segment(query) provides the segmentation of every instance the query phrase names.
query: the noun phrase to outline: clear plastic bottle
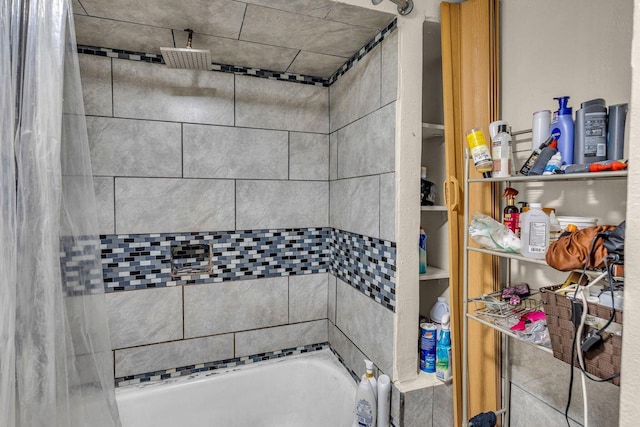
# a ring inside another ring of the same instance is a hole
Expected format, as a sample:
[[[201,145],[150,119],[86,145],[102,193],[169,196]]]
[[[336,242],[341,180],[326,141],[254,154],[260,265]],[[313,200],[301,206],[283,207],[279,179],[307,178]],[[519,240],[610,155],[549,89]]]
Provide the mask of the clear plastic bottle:
[[[511,174],[512,140],[511,136],[506,125],[503,124],[498,126],[498,132],[492,140],[492,154],[493,162],[492,177],[509,177]]]
[[[544,259],[549,243],[550,222],[549,217],[546,213],[542,211],[542,207],[540,203],[530,203],[528,211],[521,223],[522,247],[521,252],[523,256],[536,259]]]
[[[554,211],[552,211],[549,216],[550,225],[549,230],[549,244],[550,244],[558,240],[562,233],[562,227],[556,216]]]

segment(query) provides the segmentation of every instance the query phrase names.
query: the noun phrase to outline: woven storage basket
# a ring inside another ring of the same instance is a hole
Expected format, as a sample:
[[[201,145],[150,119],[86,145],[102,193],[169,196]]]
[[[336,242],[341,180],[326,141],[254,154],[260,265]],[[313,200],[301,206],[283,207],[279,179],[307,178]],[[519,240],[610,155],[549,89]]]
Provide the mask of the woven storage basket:
[[[562,285],[555,285],[540,289],[552,346],[554,357],[567,363],[571,364],[571,350],[574,334],[574,326],[571,320],[571,300],[563,295],[555,293]],[[603,342],[596,348],[584,354],[584,360],[587,372],[600,378],[606,378],[620,371],[621,359],[622,337],[617,335],[606,332],[602,334]],[[588,313],[602,319],[609,319],[612,308],[600,304],[588,303]],[[616,310],[614,322],[622,324],[622,311]],[[614,384],[620,385],[620,376],[610,381]],[[584,327],[584,334],[593,329],[592,327]],[[577,366],[577,356],[574,365]]]

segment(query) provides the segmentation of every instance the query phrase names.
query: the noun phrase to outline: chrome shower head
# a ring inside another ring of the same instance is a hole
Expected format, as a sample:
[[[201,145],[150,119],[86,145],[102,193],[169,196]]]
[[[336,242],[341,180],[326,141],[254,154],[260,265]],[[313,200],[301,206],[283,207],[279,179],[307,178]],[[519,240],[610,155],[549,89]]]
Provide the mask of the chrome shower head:
[[[161,47],[160,50],[165,63],[170,68],[174,68],[200,70],[211,70],[211,54],[210,50],[198,49],[191,48],[193,31],[189,29],[186,29],[189,33],[187,44],[186,48],[175,48]]]

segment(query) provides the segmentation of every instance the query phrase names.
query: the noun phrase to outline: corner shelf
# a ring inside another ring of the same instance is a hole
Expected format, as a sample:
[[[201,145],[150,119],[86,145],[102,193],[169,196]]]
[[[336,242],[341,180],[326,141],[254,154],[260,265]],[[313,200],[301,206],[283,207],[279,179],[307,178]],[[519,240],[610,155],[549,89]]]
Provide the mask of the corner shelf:
[[[422,139],[432,138],[437,137],[444,137],[444,125],[438,124],[426,123],[422,123]]]
[[[443,279],[449,278],[449,271],[436,267],[427,264],[427,274],[419,274],[419,280],[422,281],[430,280]]]
[[[434,206],[421,206],[420,210],[423,211],[447,211],[447,207],[446,206],[436,205]]]

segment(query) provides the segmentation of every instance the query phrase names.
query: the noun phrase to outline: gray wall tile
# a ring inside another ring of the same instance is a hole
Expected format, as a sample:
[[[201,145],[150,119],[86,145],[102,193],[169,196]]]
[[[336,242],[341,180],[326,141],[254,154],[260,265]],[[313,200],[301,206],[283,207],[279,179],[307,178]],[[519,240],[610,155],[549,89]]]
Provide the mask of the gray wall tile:
[[[252,41],[338,56],[348,57],[364,45],[375,36],[378,31],[376,29],[354,26],[264,7],[248,5],[240,36],[241,40]]]
[[[381,104],[385,105],[397,99],[398,73],[398,30],[394,31],[385,38],[382,43],[382,59],[382,69]]]
[[[99,176],[139,176],[162,177],[180,177],[182,172],[181,125],[176,123],[97,117],[87,117],[87,127],[93,174]]]
[[[289,146],[289,179],[294,180],[328,180],[329,168],[329,136],[324,134],[316,134],[291,132]]]
[[[115,349],[155,343],[183,338],[182,327],[182,289],[178,287],[164,287],[162,288],[110,293],[106,294],[106,301],[112,345]]]
[[[380,45],[378,45],[361,60],[354,65],[351,69],[333,84],[329,88],[330,133],[376,110],[380,107],[380,85],[381,74]]]
[[[380,238],[384,240],[396,241],[395,230],[395,173],[381,174],[380,177]]]
[[[332,347],[343,359],[346,365],[360,377],[365,373],[365,366],[364,359],[368,359],[369,357],[363,353],[346,337],[342,331],[329,321],[329,342]]]
[[[395,15],[388,13],[342,3],[336,1],[336,6],[331,10],[325,19],[349,24],[378,29],[378,30],[388,24],[394,19]]]
[[[379,176],[370,176],[368,177],[354,178],[335,181],[330,181],[330,226],[343,230],[373,237],[379,237]]]
[[[237,281],[188,286],[184,286],[184,309],[185,337],[189,338],[194,337],[287,324],[288,298],[288,282],[287,277],[261,279]]]
[[[391,172],[395,171],[395,102],[382,108],[350,124],[338,131],[338,179]]]
[[[183,132],[184,162],[184,177],[259,179],[287,179],[288,165],[288,132],[267,130],[185,124]]]
[[[79,45],[95,46],[107,48],[128,50],[129,51],[160,54],[160,47],[173,47],[172,31],[168,28],[160,28],[152,26],[135,24],[130,22],[117,21],[109,19],[103,19],[90,16],[74,16],[77,41]]]
[[[217,37],[193,33],[193,47],[200,49],[209,49],[211,53],[211,58],[213,63],[226,64],[284,72],[298,54],[299,50],[266,45],[267,44],[249,42],[221,37]],[[174,32],[177,46],[181,47],[186,45],[188,36],[187,32],[179,31]]]
[[[116,232],[120,234],[170,232],[209,230],[235,230],[234,213],[234,182],[229,180],[178,179],[162,178],[116,178]]]
[[[199,33],[232,38],[237,38],[240,30],[245,9],[245,5],[241,2],[221,0],[210,0],[205,2],[197,1],[184,1],[180,3],[179,8],[180,13],[176,13],[175,0],[138,0],[133,8],[129,0],[111,0],[107,2],[100,0],[81,0],[88,14],[105,18],[122,21],[139,22],[151,26],[182,29],[190,28]]]
[[[328,341],[326,320],[317,320],[310,322],[300,323],[277,327],[236,333],[235,336],[236,357],[240,357],[288,348],[292,348],[307,345],[321,343]]]
[[[433,427],[454,427],[453,412],[453,383],[451,382],[447,384],[444,383],[433,387]]]
[[[560,412],[550,407],[517,386],[512,386],[511,391],[510,421],[508,426],[515,427],[528,427],[532,426],[532,420],[535,420],[534,425],[541,426],[567,426],[564,416],[564,411]],[[602,427],[618,425],[616,421],[611,420],[602,424],[589,424]],[[582,426],[570,418],[570,425],[574,427]]]
[[[328,90],[324,87],[256,78],[249,76],[236,76],[236,91],[235,95],[236,115],[236,126],[256,128],[287,130],[305,132],[328,133]]]
[[[402,425],[405,427],[432,427],[433,424],[431,407],[433,407],[434,394],[433,387],[424,388],[413,390],[404,394],[404,421]]]
[[[337,285],[337,301],[336,326],[384,372],[393,379],[392,363],[393,359],[393,336],[394,316],[392,312],[344,282],[338,278]]]
[[[233,101],[234,93],[233,75],[226,73],[193,70],[173,69],[150,63],[113,59],[113,81],[114,115],[119,117],[223,125],[233,125],[234,119]]]
[[[111,76],[111,59],[109,58],[83,54],[78,55],[83,94],[85,113],[89,115],[112,116],[112,99]]]
[[[300,51],[287,70],[290,73],[314,76],[328,78],[332,76],[347,60],[347,58],[339,56],[328,55],[312,52]]]
[[[114,211],[115,207],[114,186],[114,178],[110,177],[93,177],[96,204],[96,208],[98,220],[98,234],[115,234],[115,216]]]
[[[323,274],[303,275],[289,276],[289,323],[294,323],[328,318],[327,317],[328,274]]]
[[[513,384],[521,388],[533,398],[540,400],[544,405],[548,405],[563,413],[566,403],[570,373],[569,365],[546,353],[533,349],[526,344],[510,339],[510,365]],[[588,396],[598,396],[598,399],[591,399],[589,403],[589,425],[617,425],[619,406],[619,396],[620,388],[610,383],[599,383],[587,381]],[[580,371],[574,367],[574,379],[572,404],[568,415],[577,421],[582,422],[583,407],[581,387],[579,377]]]
[[[78,0],[73,0],[72,3],[72,9],[74,14],[86,15],[86,12],[79,2]]]
[[[234,357],[234,337],[232,333],[214,336],[176,341],[120,350],[115,350],[115,377],[120,377],[145,373],[220,360],[230,359]]]
[[[328,225],[328,184],[324,182],[284,181],[236,181],[236,198],[237,202],[236,211],[237,218],[236,229],[293,228],[298,227],[322,227]]]
[[[245,0],[246,3],[262,6],[266,6],[270,8],[292,12],[303,15],[321,18],[325,18],[329,12],[335,5],[335,1],[331,0],[298,0],[294,2],[290,0]]]
[[[336,287],[337,285],[336,283],[337,277],[331,274],[328,274],[328,291],[327,312],[327,316],[330,321],[335,325],[336,303],[336,295],[337,291]]]
[[[334,132],[330,134],[330,153],[329,164],[330,162],[329,171],[329,180],[337,180],[338,160],[338,132]]]

